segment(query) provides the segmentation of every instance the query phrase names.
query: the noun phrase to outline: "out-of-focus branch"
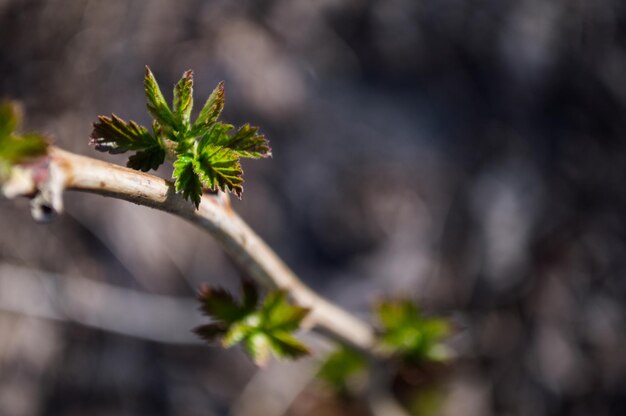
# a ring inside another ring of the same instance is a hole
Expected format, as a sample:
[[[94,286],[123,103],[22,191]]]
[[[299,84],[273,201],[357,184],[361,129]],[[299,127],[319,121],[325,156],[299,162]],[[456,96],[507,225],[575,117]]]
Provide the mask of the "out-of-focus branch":
[[[128,289],[121,288],[80,277],[69,277],[34,269],[0,264],[0,311],[21,314],[38,318],[62,321],[71,321],[90,327],[124,335],[162,343],[192,345],[201,343],[189,330],[189,325],[200,324],[201,320],[197,312],[197,303],[192,299],[148,294]]]
[[[170,213],[186,220],[208,231],[223,247],[238,265],[260,284],[270,289],[280,288],[287,291],[298,304],[312,309],[307,322],[315,329],[335,339],[367,352],[374,352],[374,332],[370,325],[323,298],[306,286],[231,208],[228,198],[222,193],[204,195],[198,210],[175,191],[172,183],[158,177],[51,147],[46,161],[20,170],[16,180],[6,186],[5,193],[12,195],[36,195],[33,201],[33,212],[35,216],[44,217],[54,210],[59,211],[63,208],[61,196],[64,190],[83,191],[124,200]]]

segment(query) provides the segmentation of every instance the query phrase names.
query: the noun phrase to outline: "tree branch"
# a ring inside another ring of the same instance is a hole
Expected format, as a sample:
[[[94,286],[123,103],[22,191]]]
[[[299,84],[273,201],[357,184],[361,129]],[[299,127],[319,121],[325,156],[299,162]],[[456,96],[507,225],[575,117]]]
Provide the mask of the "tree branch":
[[[172,183],[158,177],[51,147],[45,162],[23,168],[5,187],[5,194],[12,196],[20,195],[35,196],[32,203],[34,216],[45,217],[51,210],[62,211],[62,196],[64,190],[83,191],[124,200],[170,213],[186,220],[208,231],[222,246],[238,265],[260,284],[270,289],[285,289],[299,305],[312,308],[307,322],[317,331],[366,352],[374,353],[374,332],[370,325],[323,298],[306,286],[270,248],[249,227],[231,208],[227,195],[220,192],[216,194],[204,194],[198,210],[175,191]]]

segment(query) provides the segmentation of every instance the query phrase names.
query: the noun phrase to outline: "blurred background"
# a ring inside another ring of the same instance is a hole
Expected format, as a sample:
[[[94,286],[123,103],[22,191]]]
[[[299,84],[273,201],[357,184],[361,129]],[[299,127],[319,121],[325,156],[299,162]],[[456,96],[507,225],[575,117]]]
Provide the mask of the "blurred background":
[[[427,313],[448,316],[457,328],[451,342],[460,358],[424,379],[408,377],[395,383],[394,392],[413,415],[623,415],[626,410],[626,7],[623,1],[459,0],[354,0],[174,1],[0,0],[0,96],[21,100],[26,111],[26,127],[49,133],[58,147],[123,164],[126,158],[95,153],[86,143],[96,115],[112,113],[147,124],[142,82],[146,63],[151,66],[166,95],[185,69],[195,70],[196,109],[220,80],[226,81],[225,122],[258,124],[271,141],[274,157],[265,161],[244,161],[246,192],[235,208],[311,287],[366,319],[375,300],[400,294],[414,297]],[[204,282],[236,289],[241,274],[209,236],[166,214],[94,195],[67,193],[66,212],[50,225],[37,225],[30,217],[27,200],[0,201],[0,415],[366,415],[358,400],[340,399],[314,379],[315,362],[275,363],[260,372],[239,349],[224,350],[199,343],[189,331],[202,320],[193,301],[196,287]]]

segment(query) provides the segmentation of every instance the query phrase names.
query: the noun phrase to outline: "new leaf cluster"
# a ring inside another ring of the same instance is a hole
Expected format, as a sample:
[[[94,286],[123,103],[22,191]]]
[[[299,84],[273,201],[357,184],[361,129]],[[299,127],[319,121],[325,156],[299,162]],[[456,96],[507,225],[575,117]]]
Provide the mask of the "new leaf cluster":
[[[223,346],[228,347],[241,343],[252,359],[259,365],[263,365],[268,361],[270,353],[279,358],[287,358],[294,359],[309,354],[309,349],[293,336],[293,332],[297,330],[309,309],[293,305],[288,302],[286,292],[280,290],[271,292],[261,302],[256,288],[251,282],[245,281],[242,285],[242,295],[240,301],[236,300],[229,292],[220,288],[213,288],[205,287],[200,290],[199,297],[203,313],[212,318],[213,322],[199,327],[195,329],[196,334],[207,341],[211,342],[220,339]]]
[[[443,361],[451,356],[451,352],[443,343],[444,338],[450,334],[450,327],[446,319],[424,317],[412,301],[405,299],[394,300],[389,298],[375,305],[374,312],[379,324],[379,340],[382,350],[394,355],[411,364],[419,364],[435,361]],[[370,363],[362,353],[347,346],[341,346],[326,358],[319,371],[317,376],[336,392],[343,395],[349,393],[350,387],[368,370]]]
[[[412,301],[408,300],[386,300],[376,305],[376,314],[381,326],[381,332],[380,339],[383,346],[395,352],[404,358],[412,362],[419,363],[427,361],[442,361],[449,357],[450,352],[442,343],[443,339],[450,333],[450,326],[446,320],[439,318],[432,318],[424,317]]]
[[[364,376],[368,363],[366,357],[361,353],[353,349],[346,346],[341,346],[328,356],[320,367],[317,377],[323,381],[336,392],[342,395],[348,395],[351,384]]]
[[[0,102],[0,181],[6,179],[10,173],[10,170],[14,165],[26,162],[42,155],[46,154],[48,145],[44,137],[35,133],[18,133],[18,130],[21,126],[22,117],[18,107],[15,103],[9,102]]]
[[[168,105],[152,72],[147,66],[144,84],[147,101],[147,108],[153,119],[151,131],[132,121],[127,122],[116,116],[99,116],[91,134],[91,142],[97,150],[114,154],[130,151],[136,152],[128,159],[127,167],[143,171],[157,169],[170,155],[173,160],[175,189],[198,207],[201,199],[203,186],[212,190],[229,191],[240,197],[243,191],[243,173],[239,158],[262,158],[271,156],[271,150],[265,136],[258,133],[258,128],[246,124],[237,129],[218,120],[224,107],[224,85],[221,81],[210,95],[194,122],[190,119],[193,106],[193,74],[191,70],[185,72],[179,82],[174,86],[172,107]]]

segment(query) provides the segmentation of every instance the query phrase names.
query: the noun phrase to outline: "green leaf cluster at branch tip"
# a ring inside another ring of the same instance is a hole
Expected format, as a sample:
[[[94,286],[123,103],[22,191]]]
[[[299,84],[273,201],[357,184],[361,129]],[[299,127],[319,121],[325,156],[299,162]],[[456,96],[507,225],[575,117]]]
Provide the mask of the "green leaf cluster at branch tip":
[[[279,358],[295,359],[305,355],[309,354],[309,349],[293,336],[293,332],[299,328],[302,321],[308,313],[309,309],[289,304],[286,292],[281,290],[270,292],[261,302],[256,288],[251,282],[244,281],[242,285],[242,294],[241,301],[237,301],[230,293],[220,288],[213,288],[205,287],[200,290],[199,299],[203,313],[212,318],[214,322],[199,327],[195,329],[196,334],[210,342],[220,339],[223,346],[228,347],[241,343],[252,359],[259,365],[263,365],[268,361],[270,353]]]
[[[168,158],[173,160],[175,189],[198,207],[201,199],[203,186],[212,190],[229,191],[240,197],[243,191],[243,173],[240,163],[241,158],[263,158],[272,156],[266,136],[259,134],[258,128],[246,124],[238,129],[218,120],[224,107],[224,85],[221,81],[210,95],[195,121],[191,123],[191,114],[193,106],[193,72],[188,69],[174,87],[172,107],[168,105],[152,72],[147,66],[144,82],[148,111],[154,119],[151,131],[131,121],[127,122],[116,116],[99,116],[91,134],[91,143],[97,150],[113,154],[135,151],[128,161],[127,166],[136,170],[147,171],[158,168]]]
[[[450,324],[443,318],[428,318],[423,316],[414,303],[409,300],[386,300],[376,305],[376,314],[381,326],[381,332],[380,339],[383,346],[396,353],[409,361],[417,363],[428,361],[443,361],[450,357],[451,352],[443,345],[442,341],[450,332]]]
[[[20,110],[17,104],[8,101],[0,102],[0,183],[9,177],[12,166],[19,164],[24,163],[46,154],[48,146],[46,139],[41,135],[34,133],[18,133],[22,119]]]

